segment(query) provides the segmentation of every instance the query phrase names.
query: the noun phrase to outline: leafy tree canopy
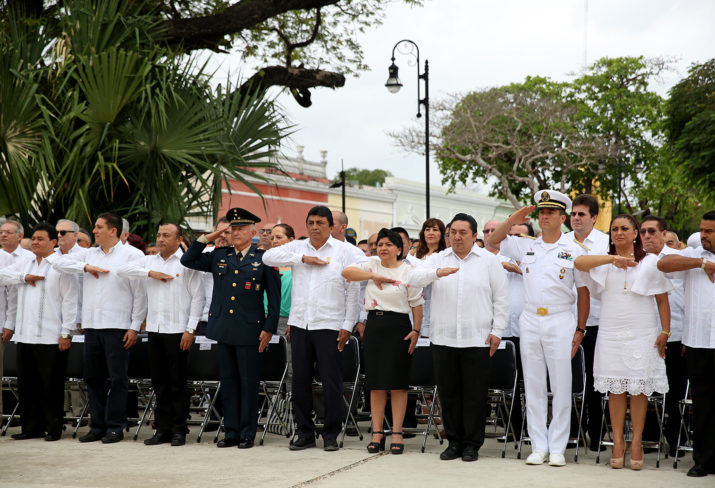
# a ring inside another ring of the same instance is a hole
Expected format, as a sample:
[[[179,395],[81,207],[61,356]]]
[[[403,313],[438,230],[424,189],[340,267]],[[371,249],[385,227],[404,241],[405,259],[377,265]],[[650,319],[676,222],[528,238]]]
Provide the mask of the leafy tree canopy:
[[[360,185],[375,186],[384,186],[385,178],[393,175],[390,171],[379,169],[371,170],[354,167],[345,170],[345,178],[348,183],[354,182]]]

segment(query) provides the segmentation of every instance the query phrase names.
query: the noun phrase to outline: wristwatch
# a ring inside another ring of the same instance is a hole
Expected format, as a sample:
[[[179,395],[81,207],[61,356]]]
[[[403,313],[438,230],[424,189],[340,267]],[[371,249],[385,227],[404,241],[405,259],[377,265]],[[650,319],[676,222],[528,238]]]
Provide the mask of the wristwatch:
[[[186,329],[186,333],[187,332],[190,334],[194,335],[195,333],[195,328],[187,327]]]
[[[586,329],[584,328],[578,328],[577,326],[576,332],[579,332],[584,335],[586,334]]]
[[[702,259],[701,269],[705,269],[708,261],[707,260],[704,256]]]
[[[72,335],[64,333],[66,334],[61,334],[60,338],[61,337],[63,339],[70,339]]]

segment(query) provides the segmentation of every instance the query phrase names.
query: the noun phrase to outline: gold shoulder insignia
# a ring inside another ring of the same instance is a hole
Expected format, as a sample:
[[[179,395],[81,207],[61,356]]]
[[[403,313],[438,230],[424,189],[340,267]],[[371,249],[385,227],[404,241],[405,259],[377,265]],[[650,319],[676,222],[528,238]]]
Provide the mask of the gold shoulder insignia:
[[[574,242],[585,250],[590,252],[590,249],[582,243],[576,239],[574,239]]]
[[[531,239],[535,240],[538,238],[528,235],[529,234],[525,234],[521,233],[519,237],[522,237]]]

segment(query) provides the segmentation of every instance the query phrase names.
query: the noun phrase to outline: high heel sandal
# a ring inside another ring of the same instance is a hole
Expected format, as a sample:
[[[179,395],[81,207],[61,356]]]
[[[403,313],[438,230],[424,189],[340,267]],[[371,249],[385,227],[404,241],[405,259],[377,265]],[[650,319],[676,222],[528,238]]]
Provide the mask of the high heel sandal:
[[[642,445],[640,450],[641,454],[641,458],[642,459],[638,460],[633,459],[633,447],[631,444],[631,449],[630,466],[631,470],[640,471],[643,467],[643,463],[644,451],[642,447]]]
[[[392,442],[390,445],[390,453],[393,454],[402,454],[404,451],[404,443],[396,443]],[[396,434],[402,436],[404,432],[394,432],[393,430],[392,435]]]
[[[378,434],[382,436],[381,440],[379,442],[371,441],[367,446],[367,451],[372,454],[378,453],[385,450],[385,431],[381,432],[374,432],[374,434]]]
[[[626,447],[624,447],[623,454],[619,457],[614,457],[613,454],[613,450],[612,452],[612,456],[610,460],[610,464],[611,468],[616,469],[620,469],[624,468],[625,461]]]

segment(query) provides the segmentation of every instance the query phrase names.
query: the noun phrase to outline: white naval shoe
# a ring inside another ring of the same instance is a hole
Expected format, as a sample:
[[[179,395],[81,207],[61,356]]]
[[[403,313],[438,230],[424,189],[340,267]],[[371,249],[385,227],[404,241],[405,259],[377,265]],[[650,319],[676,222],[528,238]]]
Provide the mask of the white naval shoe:
[[[547,457],[547,453],[543,452],[533,452],[526,458],[526,465],[540,465],[545,462]]]
[[[558,467],[566,465],[566,461],[564,455],[561,453],[550,453],[549,456],[549,465]]]

